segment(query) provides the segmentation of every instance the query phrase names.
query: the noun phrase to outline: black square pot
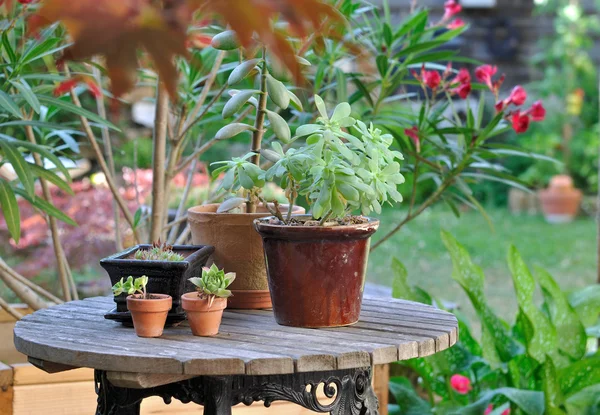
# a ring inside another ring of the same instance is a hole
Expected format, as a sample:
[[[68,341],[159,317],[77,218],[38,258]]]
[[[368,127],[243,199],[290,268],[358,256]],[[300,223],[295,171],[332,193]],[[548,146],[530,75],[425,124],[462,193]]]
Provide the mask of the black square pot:
[[[214,247],[202,245],[173,245],[173,251],[185,256],[185,260],[176,262],[137,260],[132,257],[138,249],[150,249],[153,245],[145,244],[140,244],[121,252],[100,260],[100,264],[107,272],[113,286],[121,279],[130,276],[135,278],[145,275],[149,278],[147,288],[148,293],[166,294],[171,296],[173,306],[169,313],[168,324],[183,320],[184,313],[181,307],[181,295],[187,292],[194,291],[195,287],[187,279],[201,275],[201,268],[206,265],[207,260],[214,251]],[[129,321],[126,299],[127,293],[115,297],[116,308],[115,312],[111,313],[112,317],[125,323]]]

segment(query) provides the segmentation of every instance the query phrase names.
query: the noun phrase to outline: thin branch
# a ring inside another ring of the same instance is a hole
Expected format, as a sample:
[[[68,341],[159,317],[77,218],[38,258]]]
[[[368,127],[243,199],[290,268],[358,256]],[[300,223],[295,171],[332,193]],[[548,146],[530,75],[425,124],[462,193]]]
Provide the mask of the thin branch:
[[[418,180],[419,168],[419,160],[417,159],[414,166],[413,179],[413,183],[411,197],[409,207],[408,215],[410,215],[411,214],[414,207],[416,196],[417,184]]]
[[[133,216],[129,210],[125,201],[120,194],[113,177],[110,173],[102,152],[87,118],[81,116],[80,119],[83,129],[94,152],[97,161],[101,169],[105,176],[108,185],[121,210],[121,211],[132,231],[136,242],[139,243],[140,239],[137,230],[135,229]],[[82,109],[81,103],[73,87],[70,92],[73,104]],[[65,65],[65,70],[68,75],[68,69]]]
[[[46,215],[46,219],[50,230],[54,252],[57,263],[57,269],[62,289],[63,295],[65,301],[71,301],[76,293],[72,293],[72,285],[69,281],[72,277],[70,273],[69,265],[61,243],[57,219],[50,215]],[[43,199],[52,205],[52,196],[46,180],[41,177],[39,178],[42,190]],[[37,144],[32,126],[26,126],[25,130],[28,141],[33,144]],[[43,168],[43,161],[38,153],[33,153],[34,160],[37,165]]]
[[[60,299],[40,286],[34,283],[17,272],[13,269],[9,267],[5,272],[12,278],[16,280],[26,286],[32,290],[37,294],[46,298],[56,304],[60,304],[64,302],[64,301]]]
[[[162,230],[164,231],[162,232],[168,231],[174,227],[186,221],[187,221],[187,215],[181,215],[183,216],[179,216],[174,220],[165,225]]]
[[[195,159],[190,166],[185,187],[176,213],[176,218],[180,218],[184,214],[185,210],[185,206],[187,202],[191,188],[193,180],[193,176],[196,169],[197,163],[197,159]],[[178,227],[174,226],[171,229],[167,240],[169,243],[176,238],[177,234]]]
[[[9,304],[3,299],[0,296],[0,308],[4,309],[4,310],[18,321],[19,320],[25,316],[18,312]]]
[[[157,89],[156,108],[153,143],[153,160],[152,203],[150,238],[150,242],[161,240],[165,201],[165,183],[166,179],[165,174],[166,149],[167,133],[167,124],[169,112],[169,100],[168,93],[162,85],[159,78],[157,81]]]
[[[99,94],[96,98],[96,103],[98,115],[104,119],[106,119],[107,115],[105,106],[103,90],[101,86],[102,84],[102,80],[100,71],[96,65],[92,65],[92,69],[94,78],[99,87]],[[101,126],[101,132],[104,148],[109,169],[113,177],[116,177],[114,159],[112,151],[110,136],[108,128],[105,126]],[[116,200],[113,199],[113,211],[115,226],[115,240],[117,252],[123,251],[120,223],[120,217],[119,208]],[[94,62],[99,63],[96,58]]]
[[[45,301],[30,288],[13,277],[12,276],[13,271],[11,269],[1,257],[0,260],[0,280],[4,282],[8,288],[14,292],[20,299],[30,307],[35,310],[46,308],[50,305]]]
[[[191,229],[189,225],[189,223],[181,234],[177,239],[175,243],[175,245],[180,245],[185,244],[185,243],[189,237],[190,233],[191,233]]]

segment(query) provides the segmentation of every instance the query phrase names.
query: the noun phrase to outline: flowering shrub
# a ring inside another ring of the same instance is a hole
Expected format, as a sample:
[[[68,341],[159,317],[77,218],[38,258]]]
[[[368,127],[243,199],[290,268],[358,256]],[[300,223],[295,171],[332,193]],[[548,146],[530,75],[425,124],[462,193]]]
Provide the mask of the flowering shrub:
[[[452,278],[461,285],[473,305],[482,327],[481,341],[476,340],[468,323],[459,317],[459,342],[454,346],[431,357],[414,359],[398,364],[417,374],[418,384],[412,384],[405,378],[393,378],[390,387],[397,406],[392,406],[391,415],[415,414],[505,414],[514,413],[532,415],[553,414],[596,414],[600,409],[600,352],[588,352],[586,346],[589,337],[599,337],[600,286],[594,286],[566,295],[547,271],[537,268],[534,277],[514,247],[510,249],[508,260],[518,304],[518,312],[512,325],[499,318],[489,306],[484,295],[485,278],[481,269],[473,263],[467,251],[449,234],[443,231],[442,238],[452,258],[453,266]],[[441,304],[420,288],[408,284],[406,270],[398,260],[392,260],[395,273],[394,296],[437,305]],[[538,308],[532,298],[537,284],[543,293],[544,303]]]

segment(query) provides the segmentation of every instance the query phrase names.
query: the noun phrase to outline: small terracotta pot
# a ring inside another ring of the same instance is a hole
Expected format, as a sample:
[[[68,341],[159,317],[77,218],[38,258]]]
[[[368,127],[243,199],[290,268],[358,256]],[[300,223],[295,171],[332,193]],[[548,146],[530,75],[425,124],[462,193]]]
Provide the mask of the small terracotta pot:
[[[215,298],[210,308],[208,299],[200,298],[197,292],[192,292],[182,295],[182,308],[186,311],[189,324],[193,334],[196,336],[214,336],[218,334],[222,318],[223,311],[227,306],[227,298]]]
[[[208,267],[213,262],[220,268],[228,272],[236,272],[236,279],[229,288],[233,294],[229,301],[228,307],[239,309],[259,309],[270,308],[271,304],[265,266],[264,257],[260,236],[255,232],[252,222],[256,219],[271,215],[264,206],[259,206],[256,213],[216,213],[220,204],[209,204],[195,207],[188,209],[188,218],[194,243],[207,244],[216,247]],[[304,208],[297,206],[293,209],[295,214],[304,213]],[[287,205],[281,205],[280,210],[287,211]]]
[[[546,219],[549,223],[567,223],[572,221],[578,214],[583,195],[581,191],[573,187],[573,181],[569,176],[563,175],[557,175],[552,178],[547,189],[541,190],[538,195],[540,200],[543,212]]]
[[[163,328],[167,319],[167,315],[172,306],[172,297],[164,294],[149,294],[150,299],[144,299],[137,295],[131,295],[127,297],[127,306],[132,316],[134,326],[137,336],[142,337],[160,337],[163,332]]]
[[[268,218],[255,220],[254,224],[263,241],[271,297],[276,321],[281,325],[311,328],[346,326],[357,322],[360,315],[371,236],[378,229],[379,221],[371,218],[367,223],[354,225],[325,227],[317,226],[289,226],[269,224]]]

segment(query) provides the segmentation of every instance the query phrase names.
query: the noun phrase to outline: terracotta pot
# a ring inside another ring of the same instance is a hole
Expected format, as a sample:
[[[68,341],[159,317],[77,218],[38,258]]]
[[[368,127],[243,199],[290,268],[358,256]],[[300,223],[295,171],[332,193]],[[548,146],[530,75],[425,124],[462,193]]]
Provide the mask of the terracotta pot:
[[[177,324],[185,319],[185,314],[180,306],[180,299],[182,294],[193,290],[194,286],[188,281],[189,278],[200,276],[201,270],[214,250],[211,246],[177,245],[173,246],[174,252],[181,254],[185,257],[183,261],[175,262],[137,260],[132,257],[138,249],[150,249],[152,245],[140,244],[121,252],[100,260],[100,264],[109,275],[111,286],[118,282],[122,277],[126,278],[131,275],[135,278],[145,275],[149,278],[147,286],[148,292],[168,295],[172,297],[173,306],[167,318],[167,324]],[[126,325],[132,325],[131,316],[127,309],[125,293],[115,297],[116,309],[106,314],[105,318],[120,321]]]
[[[254,224],[263,241],[271,297],[276,321],[281,325],[311,328],[344,326],[356,323],[359,318],[365,281],[371,235],[377,230],[380,221],[370,218],[367,223],[358,225],[323,227],[293,226],[274,225],[268,223],[268,219],[256,220]]]
[[[548,188],[540,191],[538,194],[546,220],[551,223],[566,223],[570,222],[577,216],[583,195],[581,191],[573,187],[573,181],[569,176],[563,175],[559,175],[552,178]]]
[[[207,244],[215,247],[215,251],[212,257],[212,261],[227,272],[236,272],[236,279],[230,287],[233,295],[229,300],[228,307],[240,309],[262,309],[271,307],[262,245],[260,237],[255,231],[252,224],[255,219],[270,216],[266,208],[259,206],[257,213],[216,213],[220,204],[209,204],[188,209],[188,222],[190,226],[194,244]],[[294,213],[304,213],[304,208],[295,206]],[[287,206],[283,205],[280,210],[286,210]]]
[[[167,315],[172,306],[172,297],[164,294],[149,294],[150,299],[144,299],[137,295],[131,295],[127,297],[127,305],[132,317],[134,326],[137,336],[142,337],[159,337],[162,335],[164,326],[167,318]]]
[[[222,318],[223,311],[227,306],[227,298],[215,298],[210,308],[208,299],[200,298],[197,292],[192,292],[182,295],[182,305],[187,314],[187,319],[193,334],[196,336],[213,336],[218,334]]]

